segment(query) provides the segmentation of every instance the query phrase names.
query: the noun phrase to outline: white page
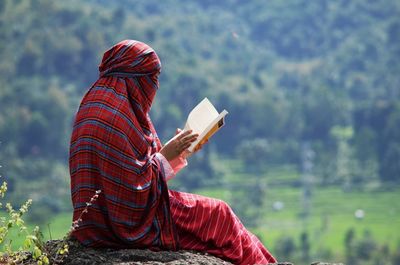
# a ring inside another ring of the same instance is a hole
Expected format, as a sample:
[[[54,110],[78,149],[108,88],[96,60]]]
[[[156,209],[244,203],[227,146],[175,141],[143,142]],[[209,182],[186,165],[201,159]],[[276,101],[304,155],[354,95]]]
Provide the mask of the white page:
[[[187,121],[184,130],[188,130],[190,129],[194,132],[192,133],[202,134],[202,133],[210,124],[213,120],[219,116],[218,112],[212,104],[207,98],[205,98],[189,113]]]
[[[218,124],[218,128],[217,131],[214,131],[215,134],[224,124],[224,117],[229,113],[225,110],[223,110],[206,128],[199,136],[197,140],[193,142],[189,148],[188,147],[189,152],[193,152],[198,143],[203,140],[204,137],[209,133],[211,129],[215,126],[221,121],[223,122],[220,127]]]

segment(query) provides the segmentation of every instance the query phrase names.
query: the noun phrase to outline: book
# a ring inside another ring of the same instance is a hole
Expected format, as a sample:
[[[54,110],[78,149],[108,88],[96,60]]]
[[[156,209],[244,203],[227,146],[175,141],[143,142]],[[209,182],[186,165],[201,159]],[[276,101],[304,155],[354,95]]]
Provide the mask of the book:
[[[198,147],[206,142],[219,130],[224,126],[225,122],[225,116],[229,113],[224,109],[220,114],[216,109],[212,103],[207,99],[209,98],[205,98],[196,106],[195,106],[189,114],[186,123],[184,127],[184,131],[191,130],[199,135],[196,141],[192,143],[188,150],[192,154]]]

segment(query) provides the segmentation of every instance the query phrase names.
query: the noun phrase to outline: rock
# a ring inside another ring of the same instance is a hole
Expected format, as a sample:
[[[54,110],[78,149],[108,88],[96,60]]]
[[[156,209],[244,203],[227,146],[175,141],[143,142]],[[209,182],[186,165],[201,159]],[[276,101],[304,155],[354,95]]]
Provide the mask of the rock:
[[[233,263],[228,262],[206,253],[201,253],[193,251],[186,251],[184,250],[175,252],[171,251],[162,251],[156,252],[146,249],[96,249],[83,247],[80,243],[71,239],[67,241],[68,247],[68,254],[63,256],[57,254],[57,252],[64,243],[60,240],[54,240],[46,242],[45,247],[50,259],[54,264],[77,265],[91,265],[102,264],[125,265],[160,265],[164,264],[173,265],[187,265],[191,264],[208,265],[216,264],[228,265]],[[345,265],[341,263],[331,263],[315,262],[310,265]],[[23,262],[22,264],[30,265],[37,264],[28,254],[28,259]],[[279,262],[271,265],[295,265],[289,262]]]
[[[173,265],[200,264],[204,265],[213,264],[224,264],[226,265],[233,264],[208,254],[191,251],[184,251],[184,250],[175,252],[169,251],[162,251],[156,252],[145,249],[96,249],[83,247],[80,243],[74,240],[68,240],[68,254],[64,256],[57,255],[57,251],[62,243],[59,239],[46,242],[45,247],[51,257],[51,261],[55,259],[57,264],[74,265],[89,265],[102,264],[125,265],[155,265],[164,264]],[[31,257],[22,264],[38,264]]]
[[[345,265],[342,263],[329,263],[318,261],[311,263],[311,265]]]

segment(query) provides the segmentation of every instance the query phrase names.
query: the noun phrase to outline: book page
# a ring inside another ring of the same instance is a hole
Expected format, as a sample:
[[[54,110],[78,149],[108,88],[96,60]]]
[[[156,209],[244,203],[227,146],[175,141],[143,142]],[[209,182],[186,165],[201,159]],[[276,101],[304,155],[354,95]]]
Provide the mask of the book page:
[[[217,132],[225,123],[224,118],[228,112],[225,110],[223,110],[213,122],[206,128],[200,136],[199,134],[198,143],[199,144],[203,144]]]
[[[210,124],[219,114],[217,110],[215,108],[207,98],[205,98],[189,113],[187,121],[184,130],[188,130],[192,129],[193,133],[202,134],[203,132]]]
[[[199,144],[203,144],[224,125],[224,117],[229,113],[225,110],[219,113],[212,104],[206,97],[191,111],[188,117],[184,130],[191,130],[195,133],[200,134],[196,141],[192,143],[190,147],[188,148],[189,152],[193,152]]]

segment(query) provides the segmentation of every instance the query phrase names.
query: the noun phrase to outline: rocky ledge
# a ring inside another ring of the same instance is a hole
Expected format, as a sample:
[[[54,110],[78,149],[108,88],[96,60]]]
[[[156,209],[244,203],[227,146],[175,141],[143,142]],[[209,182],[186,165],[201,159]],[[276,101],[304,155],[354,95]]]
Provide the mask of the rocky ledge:
[[[149,250],[137,249],[123,249],[119,250],[113,249],[99,249],[85,248],[78,242],[74,240],[68,240],[68,254],[63,256],[57,256],[56,254],[61,242],[56,240],[46,242],[45,247],[51,257],[52,260],[56,259],[56,264],[77,265],[111,264],[116,265],[159,265],[163,264],[174,265],[200,264],[204,265],[219,264],[233,264],[208,254],[189,251],[179,251],[175,252],[165,251],[154,252]],[[29,258],[22,264],[38,264],[33,259]],[[315,262],[311,265],[340,265],[338,264]],[[292,265],[292,263],[286,262],[279,263],[274,264],[276,265]]]

